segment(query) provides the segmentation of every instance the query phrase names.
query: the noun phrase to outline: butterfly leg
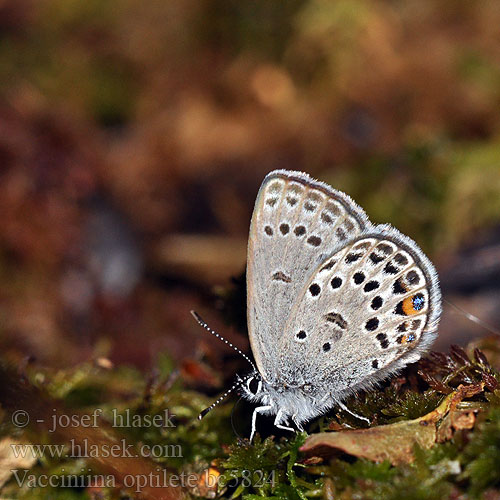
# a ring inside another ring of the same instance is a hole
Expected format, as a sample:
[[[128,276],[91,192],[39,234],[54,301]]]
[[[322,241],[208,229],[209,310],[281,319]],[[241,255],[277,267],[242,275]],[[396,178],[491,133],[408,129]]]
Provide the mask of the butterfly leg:
[[[258,407],[254,410],[252,417],[252,428],[250,438],[250,442],[252,442],[256,429],[256,422],[257,414],[260,413],[264,412],[272,408],[272,406],[268,405],[264,406]]]
[[[278,410],[274,423],[275,426],[280,429],[294,432],[296,431],[292,428],[284,425],[282,425],[279,423],[281,419],[282,415],[282,409]]]
[[[304,429],[302,425],[297,421],[297,416],[295,413],[292,417],[292,420],[296,426],[298,430],[302,432]]]
[[[331,398],[331,395],[328,393],[326,394],[321,398],[320,403],[321,404],[325,402],[328,398]]]
[[[370,424],[370,420],[369,419],[354,412],[348,409],[342,402],[338,401],[337,402],[337,403],[340,407],[342,409],[353,416],[361,420],[365,421],[369,424]]]

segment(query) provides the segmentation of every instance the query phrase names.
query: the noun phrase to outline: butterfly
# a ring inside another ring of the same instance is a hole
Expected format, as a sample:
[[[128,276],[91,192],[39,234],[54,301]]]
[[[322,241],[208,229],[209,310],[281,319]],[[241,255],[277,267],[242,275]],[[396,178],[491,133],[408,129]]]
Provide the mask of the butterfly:
[[[252,416],[251,441],[255,433],[257,414],[273,415],[276,428],[294,431],[291,424],[301,431],[305,423],[338,405],[349,412],[342,401],[361,390],[367,389],[421,357],[435,339],[441,311],[441,296],[436,269],[415,242],[388,224],[373,225],[363,210],[347,195],[301,172],[277,170],[266,175],[258,194],[250,226],[247,261],[247,318],[250,343],[255,362],[253,371],[236,383],[246,399],[257,404]]]

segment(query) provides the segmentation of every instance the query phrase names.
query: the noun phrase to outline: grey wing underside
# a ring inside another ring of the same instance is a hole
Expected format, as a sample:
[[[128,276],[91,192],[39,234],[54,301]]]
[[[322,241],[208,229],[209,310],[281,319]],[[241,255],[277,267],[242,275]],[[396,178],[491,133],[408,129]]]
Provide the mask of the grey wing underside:
[[[279,170],[270,173],[264,180],[257,197],[251,223],[248,248],[247,271],[247,312],[250,343],[260,374],[269,382],[273,382],[278,375],[277,368],[286,322],[299,295],[313,272],[322,262],[372,226],[363,210],[348,196],[299,172]]]
[[[435,338],[441,309],[441,296],[434,266],[413,241],[386,224],[369,229],[342,248],[315,269],[299,293],[278,345],[278,351],[283,353],[276,368],[282,380],[291,385],[311,384],[317,387],[323,387],[339,399],[356,389],[368,387],[411,362],[418,360]]]

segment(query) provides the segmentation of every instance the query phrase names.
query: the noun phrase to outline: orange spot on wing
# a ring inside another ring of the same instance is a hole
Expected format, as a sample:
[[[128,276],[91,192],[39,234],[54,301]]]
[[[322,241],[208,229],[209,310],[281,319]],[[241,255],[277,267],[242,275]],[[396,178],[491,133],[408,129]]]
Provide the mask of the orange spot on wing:
[[[414,333],[409,333],[404,335],[403,334],[401,341],[402,344],[409,343],[413,342],[415,339],[416,338]]]
[[[412,315],[419,313],[419,311],[414,308],[413,300],[413,296],[412,296],[405,298],[403,301],[402,308],[404,313],[409,316]]]

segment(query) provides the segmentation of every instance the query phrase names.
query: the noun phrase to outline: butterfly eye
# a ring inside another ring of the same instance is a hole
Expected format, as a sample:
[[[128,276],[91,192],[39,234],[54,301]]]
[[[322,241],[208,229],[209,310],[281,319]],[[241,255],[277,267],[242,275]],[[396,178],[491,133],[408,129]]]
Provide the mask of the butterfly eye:
[[[260,391],[261,385],[261,381],[256,379],[255,377],[251,377],[248,381],[247,384],[248,390],[254,395],[255,395]]]

